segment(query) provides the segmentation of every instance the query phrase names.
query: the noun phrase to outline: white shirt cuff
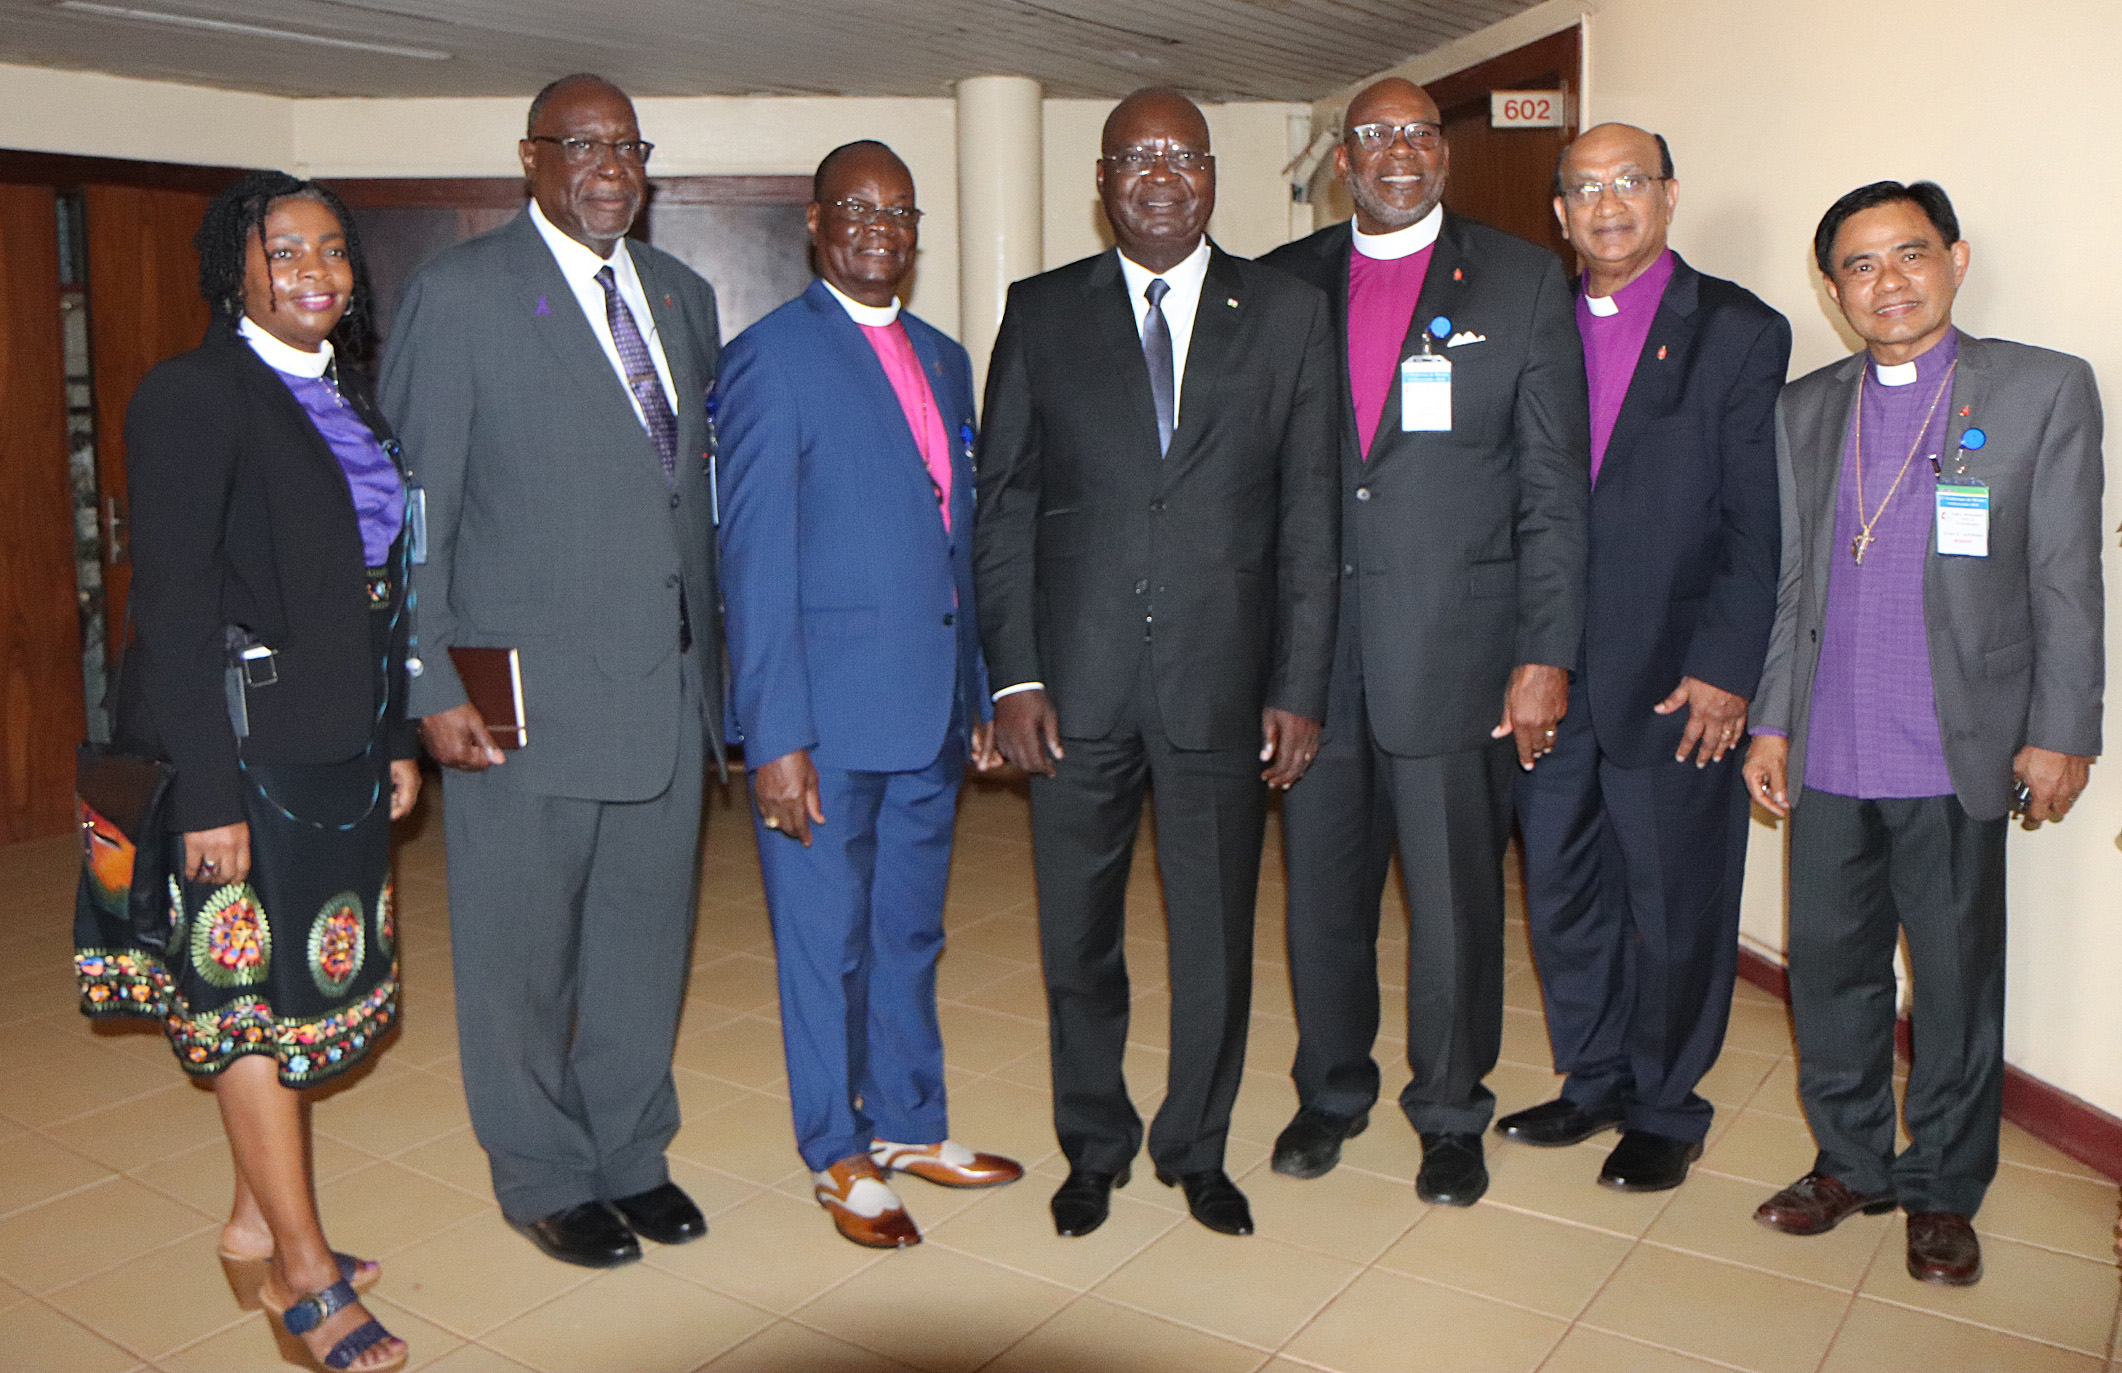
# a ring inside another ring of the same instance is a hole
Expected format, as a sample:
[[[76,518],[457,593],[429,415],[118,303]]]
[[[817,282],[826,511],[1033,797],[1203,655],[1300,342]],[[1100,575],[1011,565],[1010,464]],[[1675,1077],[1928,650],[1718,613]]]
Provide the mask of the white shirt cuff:
[[[997,701],[1008,695],[1031,690],[1044,690],[1043,682],[1034,681],[1013,685],[993,692],[990,700]]]

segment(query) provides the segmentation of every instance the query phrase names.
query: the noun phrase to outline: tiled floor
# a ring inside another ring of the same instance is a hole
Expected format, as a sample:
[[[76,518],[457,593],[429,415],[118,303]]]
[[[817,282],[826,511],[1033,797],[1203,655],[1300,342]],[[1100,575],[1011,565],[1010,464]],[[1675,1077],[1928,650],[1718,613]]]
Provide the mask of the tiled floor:
[[[1267,1170],[1270,1142],[1293,1108],[1279,854],[1270,851],[1263,880],[1252,1048],[1229,1163],[1254,1202],[1257,1236],[1220,1238],[1187,1221],[1178,1199],[1139,1169],[1102,1230],[1080,1241],[1053,1236],[1045,1201],[1062,1168],[1050,1131],[1025,808],[1021,790],[980,785],[963,804],[941,983],[956,1137],[1021,1157],[1038,1175],[999,1191],[958,1195],[909,1180],[902,1189],[929,1242],[884,1256],[839,1241],[813,1202],[789,1138],[768,935],[749,827],[725,799],[711,822],[696,957],[677,1070],[686,1121],[672,1148],[675,1174],[713,1217],[710,1238],[601,1275],[549,1262],[499,1222],[457,1083],[440,825],[430,804],[400,851],[406,992],[403,1031],[360,1077],[315,1105],[316,1169],[327,1230],[337,1246],[386,1260],[372,1308],[412,1345],[415,1365],[450,1371],[813,1373],[901,1369],[1051,1373],[1439,1370],[1443,1373],[1672,1373],[1705,1369],[2024,1372],[2109,1368],[2118,1282],[2110,1250],[2116,1185],[2007,1126],[2006,1163],[1981,1217],[1989,1275],[1969,1291],[1923,1287],[1904,1274],[1898,1218],[1856,1219],[1824,1239],[1785,1239],[1752,1224],[1751,1206],[1805,1169],[1813,1152],[1795,1104],[1786,1014],[1777,1002],[1742,985],[1725,1056],[1705,1088],[1721,1108],[1709,1153],[1678,1193],[1623,1197],[1592,1185],[1605,1142],[1555,1152],[1492,1144],[1493,1191],[1470,1211],[1425,1208],[1413,1195],[1417,1142],[1388,1108],[1326,1179],[1294,1183]],[[76,1014],[66,961],[75,852],[66,839],[0,848],[0,1362],[9,1373],[95,1373],[144,1367],[216,1373],[289,1366],[264,1317],[241,1309],[213,1254],[229,1195],[228,1164],[210,1094],[183,1082],[158,1032],[94,1030]],[[1136,867],[1131,948],[1139,993],[1130,1074],[1145,1108],[1160,1090],[1167,1011],[1153,862]],[[1543,1100],[1554,1088],[1522,926],[1513,922],[1505,1062],[1491,1080],[1505,1110]],[[1394,1024],[1378,1047],[1395,1091]],[[1385,940],[1384,967],[1405,958],[1398,938]]]

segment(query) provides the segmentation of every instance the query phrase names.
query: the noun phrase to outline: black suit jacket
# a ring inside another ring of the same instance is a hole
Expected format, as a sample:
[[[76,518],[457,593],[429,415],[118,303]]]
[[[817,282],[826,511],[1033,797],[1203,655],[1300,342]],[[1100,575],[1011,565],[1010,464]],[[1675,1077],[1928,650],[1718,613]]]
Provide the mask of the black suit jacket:
[[[278,682],[250,693],[247,758],[270,763],[337,763],[364,752],[376,724],[378,677],[359,523],[342,467],[290,390],[231,327],[216,321],[199,347],[155,366],[136,389],[126,415],[134,641],[124,664],[115,733],[176,765],[170,827],[188,832],[242,821],[236,742],[225,704],[223,625],[245,625],[277,651]],[[404,716],[406,616],[400,616],[390,667],[385,746],[390,758],[415,757],[418,743]],[[381,440],[391,436],[358,369],[340,364],[340,389]]]
[[[1347,385],[1346,316],[1352,235],[1346,222],[1269,253],[1263,262],[1318,286],[1328,297],[1340,363],[1344,488],[1343,619],[1361,663],[1371,735],[1379,747],[1398,756],[1430,756],[1482,747],[1500,718],[1509,674],[1518,663],[1569,667],[1576,661],[1583,611],[1589,444],[1585,379],[1570,290],[1552,253],[1446,211],[1401,356],[1418,353],[1430,322],[1442,316],[1464,343],[1431,345],[1453,363],[1451,432],[1402,432],[1398,385],[1392,387],[1366,462],[1361,459]],[[1328,731],[1357,727],[1357,721],[1328,720]]]
[[[1651,709],[1689,675],[1749,699],[1756,691],[1774,620],[1780,548],[1780,505],[1776,486],[1775,408],[1787,371],[1792,336],[1785,317],[1733,282],[1699,274],[1676,255],[1676,266],[1655,314],[1592,491],[1588,605],[1582,665],[1594,725],[1602,750],[1625,767],[1643,767],[1674,756],[1688,713],[1659,716]]]
[[[1264,704],[1322,720],[1335,626],[1337,407],[1341,401],[1326,302],[1311,287],[1214,249],[1191,337],[1177,428],[1161,459],[1148,374],[1116,251],[1014,283],[991,362],[979,448],[975,575],[989,675],[994,688],[1043,681],[1068,737],[1101,738],[1118,724],[1148,639],[1160,708],[1170,742],[1188,750],[1257,746]]]

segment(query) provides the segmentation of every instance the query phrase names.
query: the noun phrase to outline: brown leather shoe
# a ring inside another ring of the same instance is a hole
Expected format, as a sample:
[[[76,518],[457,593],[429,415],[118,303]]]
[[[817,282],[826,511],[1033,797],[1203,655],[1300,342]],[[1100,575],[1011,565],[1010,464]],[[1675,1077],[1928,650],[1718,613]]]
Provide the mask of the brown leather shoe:
[[[1918,1212],[1907,1216],[1907,1268],[1910,1275],[1920,1281],[1953,1286],[1974,1285],[1982,1275],[1982,1262],[1979,1240],[1968,1218],[1950,1212]]]
[[[946,1140],[936,1144],[914,1145],[874,1141],[870,1156],[882,1173],[904,1172],[940,1186],[956,1188],[986,1188],[1014,1182],[1023,1175],[1023,1167],[1015,1161],[998,1155],[976,1152],[954,1141]]]
[[[1867,1215],[1885,1214],[1895,1209],[1896,1201],[1890,1194],[1864,1195],[1855,1192],[1836,1178],[1813,1171],[1774,1195],[1758,1207],[1753,1216],[1761,1224],[1791,1235],[1808,1236],[1826,1233],[1850,1215],[1860,1211]]]
[[[869,1154],[856,1154],[838,1161],[825,1171],[814,1173],[814,1195],[831,1215],[840,1235],[855,1243],[870,1248],[896,1249],[918,1244],[922,1237]]]

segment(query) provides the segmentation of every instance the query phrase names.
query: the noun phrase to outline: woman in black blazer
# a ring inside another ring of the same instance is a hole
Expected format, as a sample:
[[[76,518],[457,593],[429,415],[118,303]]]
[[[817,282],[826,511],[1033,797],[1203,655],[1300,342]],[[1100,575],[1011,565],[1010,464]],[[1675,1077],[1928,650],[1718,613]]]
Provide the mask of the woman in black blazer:
[[[252,173],[213,202],[199,233],[202,287],[216,318],[199,348],[158,365],[139,386],[126,415],[136,639],[122,672],[115,735],[176,767],[169,814],[171,925],[165,958],[80,949],[85,1005],[160,1017],[184,1070],[213,1080],[235,1162],[235,1207],[221,1238],[224,1261],[264,1264],[259,1295],[323,1367],[379,1373],[402,1366],[407,1347],[362,1311],[356,1293],[377,1281],[378,1265],[335,1254],[325,1244],[312,1193],[302,1092],[360,1062],[397,1019],[398,974],[389,864],[389,822],[410,810],[419,788],[415,737],[404,717],[408,543],[405,473],[364,378],[336,355],[365,342],[368,288],[351,220],[328,190],[278,173]]]

